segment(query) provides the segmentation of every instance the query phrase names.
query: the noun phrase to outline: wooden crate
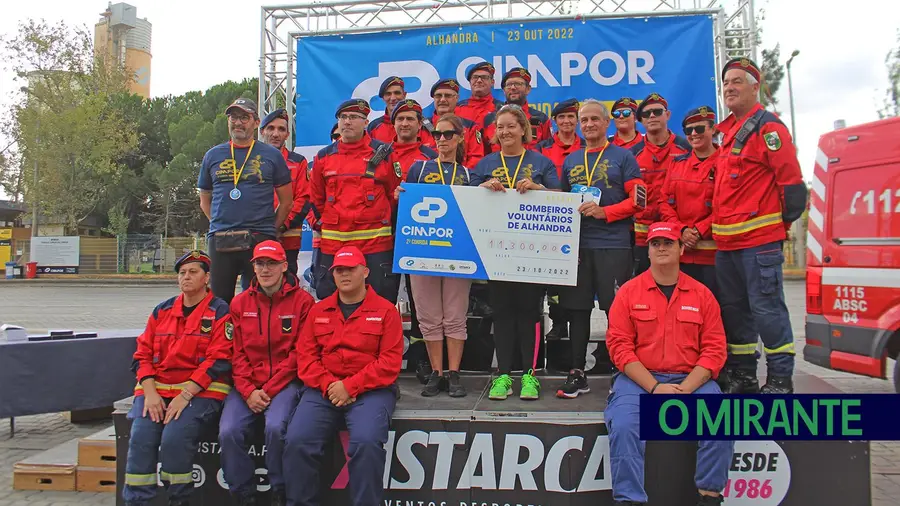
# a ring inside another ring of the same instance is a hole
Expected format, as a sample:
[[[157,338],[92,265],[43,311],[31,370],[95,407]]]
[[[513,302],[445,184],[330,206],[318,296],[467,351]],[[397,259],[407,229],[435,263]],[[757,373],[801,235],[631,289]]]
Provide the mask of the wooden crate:
[[[76,466],[78,450],[78,440],[74,439],[15,464],[13,470],[13,489],[18,490],[38,490],[71,491],[76,490]]]
[[[79,467],[96,468],[116,468],[116,439],[114,427],[111,426],[92,435],[84,438],[78,441],[77,463]]]
[[[78,491],[83,492],[108,492],[115,493],[116,489],[116,469],[107,467],[99,468],[83,467],[79,465],[76,472],[76,486]]]

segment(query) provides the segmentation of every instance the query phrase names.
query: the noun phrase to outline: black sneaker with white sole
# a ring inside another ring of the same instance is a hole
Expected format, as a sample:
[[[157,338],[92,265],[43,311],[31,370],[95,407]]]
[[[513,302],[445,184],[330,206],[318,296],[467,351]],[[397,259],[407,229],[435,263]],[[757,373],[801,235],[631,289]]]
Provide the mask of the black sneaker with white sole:
[[[583,371],[577,369],[570,372],[565,382],[557,391],[557,397],[562,398],[575,398],[582,394],[590,392],[586,377]]]
[[[440,393],[441,385],[443,378],[437,371],[432,371],[421,393],[422,396],[427,397],[431,397],[436,396]]]

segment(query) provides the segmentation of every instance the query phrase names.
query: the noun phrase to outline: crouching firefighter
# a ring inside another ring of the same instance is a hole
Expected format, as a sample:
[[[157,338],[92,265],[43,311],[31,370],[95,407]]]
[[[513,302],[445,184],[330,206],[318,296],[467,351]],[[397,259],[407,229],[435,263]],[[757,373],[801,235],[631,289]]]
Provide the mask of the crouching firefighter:
[[[265,458],[271,492],[270,506],[285,506],[285,477],[282,471],[282,459],[285,431],[304,388],[297,375],[296,342],[307,315],[314,304],[313,297],[300,287],[298,278],[288,268],[286,253],[281,244],[275,241],[264,241],[255,247],[252,261],[255,277],[248,290],[237,295],[230,305],[234,331],[233,375],[235,387],[225,400],[219,430],[224,477],[239,506],[255,506],[258,502],[256,464],[248,453],[254,420],[262,416],[265,421]]]
[[[148,320],[145,330],[138,338],[132,366],[137,378],[134,403],[128,417],[132,421],[127,458],[123,498],[127,506],[148,506],[156,495],[158,478],[166,489],[170,506],[187,506],[194,487],[192,471],[201,432],[205,425],[214,421],[230,388],[232,324],[227,303],[215,297],[208,288],[210,257],[203,251],[191,251],[175,262],[181,294],[157,305]],[[157,475],[157,462],[162,465]]]

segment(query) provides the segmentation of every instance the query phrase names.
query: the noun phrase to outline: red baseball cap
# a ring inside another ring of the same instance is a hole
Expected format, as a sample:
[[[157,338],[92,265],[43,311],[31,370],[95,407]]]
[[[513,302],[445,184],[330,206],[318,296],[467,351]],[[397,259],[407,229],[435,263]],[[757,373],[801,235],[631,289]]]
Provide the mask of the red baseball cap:
[[[266,240],[256,245],[251,262],[262,258],[266,258],[281,262],[286,261],[286,253],[282,246],[279,242],[272,240]]]
[[[362,252],[356,246],[347,246],[340,249],[335,255],[331,270],[337,267],[354,267],[358,265],[366,266],[366,261]]]
[[[655,238],[664,238],[677,241],[681,238],[680,230],[681,228],[679,224],[664,222],[658,222],[650,225],[647,237],[648,242],[649,241]]]

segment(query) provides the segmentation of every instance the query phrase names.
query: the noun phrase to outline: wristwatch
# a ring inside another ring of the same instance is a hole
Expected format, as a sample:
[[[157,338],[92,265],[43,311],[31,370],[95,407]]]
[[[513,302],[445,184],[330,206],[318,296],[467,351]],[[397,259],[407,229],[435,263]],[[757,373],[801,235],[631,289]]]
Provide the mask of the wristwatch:
[[[286,232],[288,229],[286,225],[284,224],[283,224],[279,227],[278,231],[282,233]]]

